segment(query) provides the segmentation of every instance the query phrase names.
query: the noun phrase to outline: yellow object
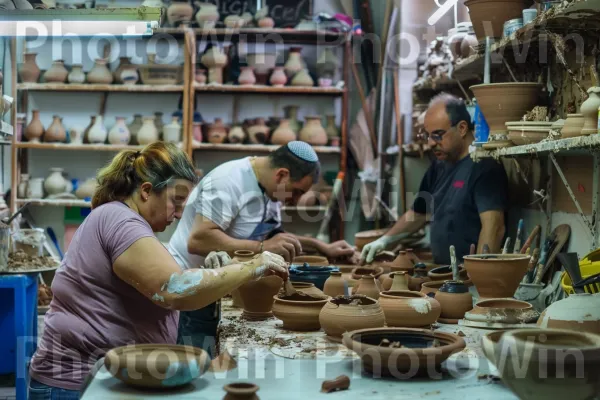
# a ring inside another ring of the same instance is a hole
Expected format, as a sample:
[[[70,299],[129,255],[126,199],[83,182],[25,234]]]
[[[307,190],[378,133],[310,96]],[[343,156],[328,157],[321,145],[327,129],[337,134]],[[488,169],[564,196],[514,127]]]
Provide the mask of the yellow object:
[[[589,277],[600,273],[600,249],[597,249],[587,255],[579,262],[580,270],[583,280]],[[561,280],[561,286],[567,295],[575,294],[570,276],[564,271]],[[585,286],[585,293],[600,293],[600,284],[596,283],[597,284],[590,284]]]

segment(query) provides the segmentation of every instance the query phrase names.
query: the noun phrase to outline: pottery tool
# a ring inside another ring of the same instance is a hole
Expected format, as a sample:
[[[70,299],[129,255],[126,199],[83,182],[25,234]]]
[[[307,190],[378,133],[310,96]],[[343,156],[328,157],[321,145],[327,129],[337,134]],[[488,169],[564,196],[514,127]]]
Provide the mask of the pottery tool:
[[[338,174],[333,186],[332,195],[327,206],[325,214],[321,223],[319,231],[316,238],[321,241],[328,243],[329,241],[329,236],[328,231],[329,223],[333,214],[333,208],[334,204],[342,193],[343,182],[345,174],[341,170]]]
[[[4,222],[5,224],[10,226],[10,223],[19,215],[29,206],[30,202],[27,202],[21,207],[10,217]]]
[[[522,283],[527,283],[531,282],[530,277],[533,276],[533,272],[537,263],[540,254],[540,250],[541,249],[537,248],[533,250],[533,255],[531,256],[527,271],[525,275],[522,280]]]
[[[532,244],[534,239],[540,235],[541,233],[541,226],[537,225],[533,230],[524,244],[521,249],[520,252],[522,255]]]
[[[502,254],[508,254],[511,239],[512,238],[508,237],[505,242],[503,250],[502,249]]]
[[[540,281],[541,279],[541,274],[548,257],[554,238],[552,235],[551,237],[547,238],[544,244],[544,246],[540,253],[539,261],[538,261],[536,266],[532,272],[532,276],[529,277],[529,282],[535,284],[538,279],[538,275],[540,275]]]
[[[513,253],[516,254],[520,252],[521,246],[521,240],[522,232],[524,224],[524,220],[520,219],[518,224],[518,228],[517,233],[515,239],[515,243],[513,249]]]
[[[456,255],[455,248],[452,244],[452,246],[450,246],[450,251],[451,267],[453,275],[453,280],[456,281],[460,281]]]
[[[554,262],[557,255],[561,252],[563,248],[567,243],[569,239],[571,230],[569,225],[564,224],[555,228],[552,234],[553,239],[551,251],[546,262],[543,266],[541,270],[536,271],[536,279],[533,283],[541,283],[543,279],[549,271],[551,277],[556,271],[554,266]]]

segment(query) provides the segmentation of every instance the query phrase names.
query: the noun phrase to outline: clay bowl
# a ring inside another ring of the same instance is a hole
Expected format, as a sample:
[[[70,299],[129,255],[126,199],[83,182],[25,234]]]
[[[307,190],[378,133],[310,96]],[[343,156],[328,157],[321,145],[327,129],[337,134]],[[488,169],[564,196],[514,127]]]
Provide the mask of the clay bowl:
[[[331,340],[341,343],[342,333],[360,329],[371,328],[384,327],[385,323],[385,319],[383,311],[378,301],[368,297],[360,295],[354,295],[352,296],[340,296],[330,299],[321,310],[319,316],[320,325]]]
[[[445,282],[443,281],[430,281],[422,284],[422,286],[420,292],[427,295],[435,295],[439,289]]]
[[[298,256],[293,259],[293,264],[298,265],[302,265],[307,264],[310,266],[329,266],[330,264],[327,258],[326,257],[318,256]]]
[[[437,267],[431,270],[426,274],[430,277],[432,281],[440,281],[453,280],[453,275],[452,271],[451,266],[440,266],[442,267]],[[468,280],[468,275],[466,271],[463,266],[458,266],[459,272],[459,277],[463,282]]]
[[[207,352],[197,347],[176,345],[156,344],[139,344],[119,347],[110,350],[105,354],[104,362],[106,369],[116,378],[129,385],[146,388],[159,389],[171,388],[185,385],[193,381],[206,372],[210,364],[210,358]]]
[[[540,314],[534,309],[530,303],[508,298],[504,299],[488,299],[477,302],[471,311],[465,313],[465,319],[478,322],[494,323],[517,324],[535,322]]]
[[[277,295],[283,284],[283,280],[277,276],[267,276],[259,279],[255,281],[249,282],[239,287],[240,296],[241,296],[244,308],[242,315],[245,319],[252,320],[263,320],[272,317],[273,296]]]
[[[511,128],[508,135],[508,140],[512,141],[517,146],[537,143],[545,139],[549,136],[549,129],[539,129],[529,128],[529,130],[518,130]]]
[[[528,111],[536,106],[541,87],[539,83],[495,83],[475,85],[470,87],[474,94],[489,126],[490,134],[506,134],[507,130],[505,124],[510,121],[517,121]]]
[[[434,323],[439,317],[441,313],[441,307],[438,301],[419,292],[411,291],[385,291],[380,293],[379,301],[385,315],[386,325],[392,327],[427,327]]]
[[[568,329],[591,333],[600,334],[600,294],[581,293],[583,294],[572,294],[562,300],[553,303],[543,311],[537,323],[539,328],[545,328]]]
[[[359,251],[362,251],[363,247],[368,244],[378,239],[384,235],[389,229],[380,229],[376,230],[372,230],[359,232],[355,234],[355,245]]]
[[[464,266],[468,274],[479,293],[480,299],[489,298],[509,298],[513,296],[527,270],[530,258],[528,255],[510,254],[495,254],[490,255],[474,255],[464,256]]]
[[[352,279],[359,280],[365,275],[373,275],[377,280],[384,272],[382,267],[372,267],[364,266],[362,267],[357,267],[352,270]]]
[[[453,334],[421,329],[397,328],[370,328],[344,333],[342,341],[345,346],[358,354],[361,358],[363,369],[374,377],[391,376],[400,379],[409,379],[416,376],[425,374],[429,371],[438,370],[441,363],[454,353],[462,351],[466,345],[464,339]],[[380,346],[384,339],[393,342],[398,342],[402,344],[403,348],[392,348]],[[434,348],[435,341],[438,345]]]
[[[330,276],[331,272],[338,271],[337,267],[329,266],[314,266],[296,265],[292,265],[289,270],[290,274],[290,280],[293,282],[305,282],[314,284],[318,289],[323,290],[325,282]]]
[[[599,391],[600,371],[600,336],[593,334],[567,330],[549,329],[519,329],[505,332],[500,339],[497,349],[502,349],[502,354],[495,353],[495,365],[502,377],[503,382],[521,399],[527,400],[548,399],[560,399],[579,400],[595,398]]]
[[[528,7],[532,1],[522,0],[468,0],[464,4],[469,10],[470,18],[473,23],[473,28],[478,41],[485,40],[486,35],[500,39],[503,35],[505,22],[517,18],[522,17],[522,10]]]
[[[256,385],[251,383],[241,382],[226,384],[223,388],[227,393],[223,400],[257,400],[259,399],[256,393],[260,388]]]
[[[283,329],[294,331],[308,331],[319,330],[321,327],[319,320],[320,311],[330,298],[326,296],[320,297],[314,297],[302,294],[295,294],[291,296],[273,296],[274,301],[272,309],[273,315],[283,322]]]
[[[292,285],[296,290],[309,295],[316,296],[324,296],[324,293],[313,284],[312,283],[302,282],[292,282]]]

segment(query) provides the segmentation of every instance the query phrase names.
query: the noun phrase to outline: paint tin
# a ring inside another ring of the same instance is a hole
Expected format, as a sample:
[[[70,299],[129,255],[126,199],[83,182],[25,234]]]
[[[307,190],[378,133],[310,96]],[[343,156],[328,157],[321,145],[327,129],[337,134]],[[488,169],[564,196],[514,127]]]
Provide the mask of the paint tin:
[[[507,37],[518,30],[523,27],[523,19],[521,18],[515,18],[517,19],[512,19],[505,22],[504,25],[504,37]]]
[[[538,13],[537,9],[524,9],[522,13],[523,13],[523,24],[525,25],[531,22],[536,18]]]

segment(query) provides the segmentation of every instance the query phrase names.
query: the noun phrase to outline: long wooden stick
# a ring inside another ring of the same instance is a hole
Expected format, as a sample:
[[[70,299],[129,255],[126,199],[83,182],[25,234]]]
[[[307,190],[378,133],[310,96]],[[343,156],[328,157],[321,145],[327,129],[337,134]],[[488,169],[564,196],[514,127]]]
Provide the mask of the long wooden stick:
[[[395,109],[397,130],[397,140],[399,148],[399,172],[400,178],[399,187],[401,198],[403,211],[406,212],[406,200],[405,181],[404,158],[404,152],[403,147],[404,141],[400,110],[399,78],[399,74],[398,69],[393,70],[394,86]]]
[[[368,127],[375,159],[377,156],[377,140],[375,132],[375,128],[374,123],[365,95],[360,79],[357,68],[354,62],[354,58],[351,52],[350,56],[351,60],[351,65],[353,74],[357,87],[361,101],[362,106],[365,117]]]
[[[377,84],[378,91],[381,90],[381,86],[382,82],[385,65],[385,59],[387,51],[388,40],[389,36],[389,31],[394,4],[394,1],[387,1],[386,8],[384,16],[384,25],[383,29],[381,33],[383,37],[381,49],[380,64],[378,77]]]

